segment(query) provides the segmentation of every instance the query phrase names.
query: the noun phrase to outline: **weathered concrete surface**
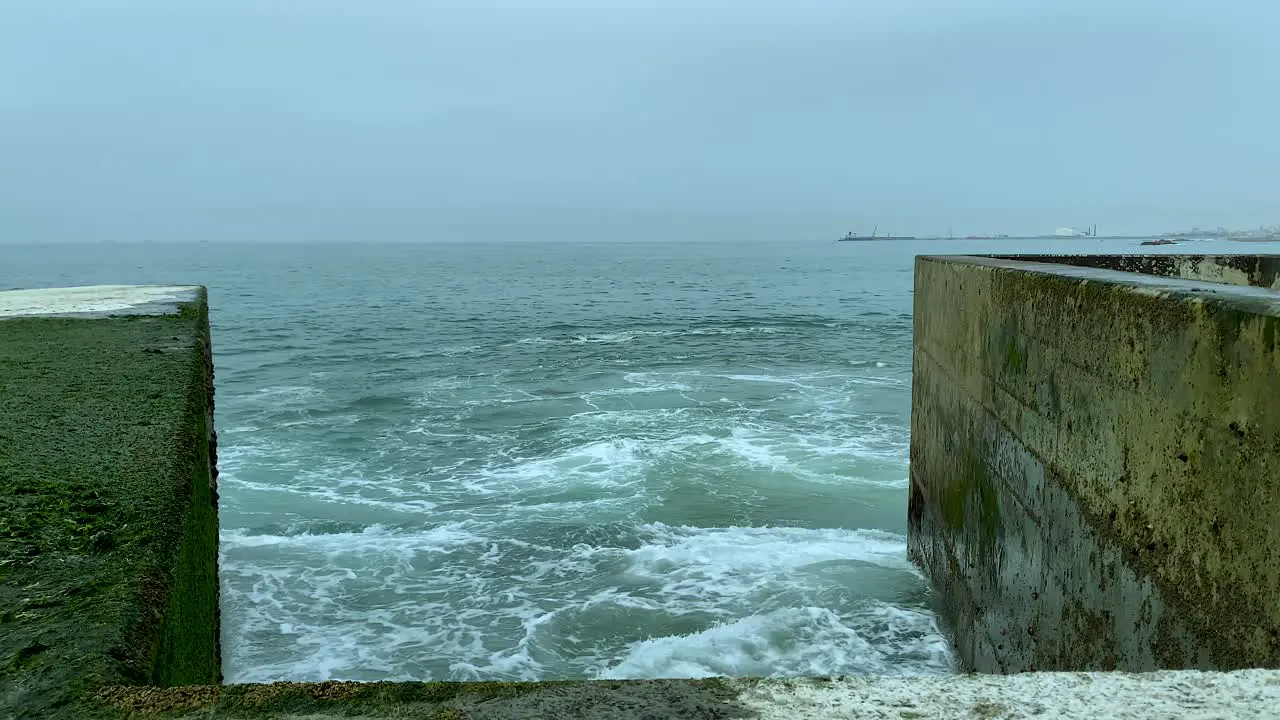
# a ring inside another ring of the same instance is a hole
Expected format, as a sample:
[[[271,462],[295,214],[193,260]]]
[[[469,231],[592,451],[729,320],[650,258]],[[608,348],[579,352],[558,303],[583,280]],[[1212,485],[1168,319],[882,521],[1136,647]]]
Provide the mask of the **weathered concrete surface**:
[[[1021,255],[998,256],[1006,259],[1064,264],[1141,273],[1158,276],[1275,289],[1280,289],[1280,255],[1180,255],[1148,254],[1144,255]]]
[[[216,489],[213,476],[212,371],[205,293],[202,287],[109,287],[0,292],[0,718],[78,717],[76,699],[103,684],[197,684],[219,682]]]
[[[576,720],[717,720],[742,717],[757,720],[844,720],[850,718],[880,718],[888,720],[981,720],[1035,718],[1039,720],[1091,718],[1109,719],[1170,718],[1273,719],[1280,705],[1280,671],[1249,670],[1223,674],[1186,671],[1139,674],[1105,673],[1030,673],[1012,676],[978,675],[908,678],[824,678],[760,680],[740,679],[534,683],[339,683],[255,685],[161,689],[139,688],[106,688],[93,712],[100,717],[319,720],[326,718],[420,718],[424,720],[522,720],[536,718],[572,718]]]
[[[48,288],[0,292],[0,317],[68,316],[103,317],[114,315],[164,315],[176,313],[180,305],[199,301],[204,292],[202,288],[193,286],[135,286],[101,285],[64,288]]]
[[[980,671],[1280,667],[1280,533],[1275,530],[1280,511],[1280,293],[1257,287],[1185,280],[1086,267],[991,258],[917,258],[909,549],[931,578],[964,664]]]

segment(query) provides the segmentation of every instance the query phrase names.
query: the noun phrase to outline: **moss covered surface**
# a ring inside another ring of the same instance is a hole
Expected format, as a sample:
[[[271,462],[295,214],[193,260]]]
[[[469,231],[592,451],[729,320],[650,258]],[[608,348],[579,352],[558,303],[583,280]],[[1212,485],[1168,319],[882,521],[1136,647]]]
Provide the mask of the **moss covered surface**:
[[[1273,520],[1280,502],[1274,469],[1280,446],[1280,418],[1272,400],[1280,382],[1276,340],[1280,323],[1280,294],[1251,288],[1146,279],[962,258],[919,259],[917,263],[912,435],[913,522],[908,546],[945,596],[943,613],[957,630],[957,641],[981,670],[1005,671],[1004,659],[1024,651],[1037,668],[1116,667],[1139,670],[1160,667],[1280,667],[1280,623],[1273,591],[1280,576]],[[1011,564],[994,574],[983,561],[993,547]],[[992,519],[1003,530],[996,543],[987,540]],[[982,496],[982,487],[996,490],[992,503]]]
[[[980,457],[972,449],[961,453],[958,464],[958,473],[947,483],[940,485],[934,502],[940,505],[940,515],[948,532],[976,539],[977,543],[976,549],[979,556],[986,559],[994,558],[995,547],[1001,532],[1001,521],[999,499],[1000,489],[990,477]]]
[[[355,683],[345,682],[295,683],[168,688],[108,687],[101,689],[84,709],[88,718],[184,719],[205,718],[249,719],[286,718],[417,718],[440,720],[559,717],[568,718],[631,718],[708,720],[751,717],[735,700],[740,692],[754,681],[707,679],[703,680],[499,682]]]
[[[1185,254],[1087,255],[1020,254],[987,256],[1019,261],[1061,264],[1138,273],[1163,277],[1189,279],[1266,288],[1280,289],[1280,255],[1189,255]]]
[[[79,717],[72,703],[87,692],[108,684],[194,684],[220,681],[217,651],[216,509],[211,493],[208,458],[208,330],[204,292],[174,315],[84,319],[54,318],[0,318],[0,717]]]

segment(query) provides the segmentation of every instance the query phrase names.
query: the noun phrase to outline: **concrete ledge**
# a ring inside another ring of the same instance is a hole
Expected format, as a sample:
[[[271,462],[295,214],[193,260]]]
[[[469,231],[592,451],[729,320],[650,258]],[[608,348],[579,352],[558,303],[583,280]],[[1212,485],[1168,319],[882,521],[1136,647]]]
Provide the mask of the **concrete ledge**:
[[[965,666],[984,672],[1182,668],[1221,669],[1280,666],[1280,535],[1273,530],[1280,510],[1280,354],[1280,293],[1247,282],[1201,281],[1109,269],[1141,260],[1085,257],[1058,263],[1061,258],[925,257],[917,258],[909,551],[930,577]]]
[[[109,287],[0,292],[0,718],[77,717],[72,705],[87,691],[105,684],[177,685],[219,682],[216,490],[213,474],[212,371],[204,288],[196,287]]]
[[[248,685],[162,689],[105,688],[92,711],[97,717],[164,718],[252,718],[267,720],[341,718],[421,718],[425,720],[509,720],[533,718],[570,718],[586,720],[682,720],[744,718],[759,720],[844,720],[850,718],[882,718],[892,720],[1110,718],[1220,718],[1224,720],[1273,719],[1280,704],[1280,671],[1251,670],[1228,673],[1160,672],[1145,674],[1099,673],[1031,673],[1012,676],[977,675],[910,678],[876,678],[738,679],[516,683],[337,683]]]
[[[1022,255],[992,256],[1013,260],[1072,265],[1146,274],[1172,278],[1213,282],[1273,289],[1280,289],[1280,255],[1160,255]]]
[[[0,318],[11,317],[61,316],[74,317],[104,317],[114,315],[175,315],[183,305],[202,302],[204,289],[197,286],[127,286],[103,285],[65,288],[0,291]]]

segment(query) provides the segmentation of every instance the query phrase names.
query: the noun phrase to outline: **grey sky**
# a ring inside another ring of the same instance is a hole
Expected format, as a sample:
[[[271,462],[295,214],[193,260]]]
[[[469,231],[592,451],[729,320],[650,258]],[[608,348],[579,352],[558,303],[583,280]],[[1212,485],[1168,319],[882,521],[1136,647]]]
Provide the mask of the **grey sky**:
[[[828,0],[677,2],[646,0],[455,2],[392,0],[0,1],[0,241],[207,240],[590,238],[829,238],[848,229],[920,233],[1033,232],[1096,221],[1104,233],[1170,229],[1199,222],[1247,226],[1280,221],[1280,145],[1275,128],[1280,109],[1280,3],[1270,0],[1185,3],[1106,0],[911,1]]]

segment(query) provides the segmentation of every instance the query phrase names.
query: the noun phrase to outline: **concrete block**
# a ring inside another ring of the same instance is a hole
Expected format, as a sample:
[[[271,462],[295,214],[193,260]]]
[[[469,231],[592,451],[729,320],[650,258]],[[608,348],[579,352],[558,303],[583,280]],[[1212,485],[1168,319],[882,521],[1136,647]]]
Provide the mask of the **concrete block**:
[[[91,689],[107,684],[164,686],[220,683],[217,567],[216,441],[212,421],[212,365],[205,290],[201,287],[98,287],[0,292],[0,718],[76,717],[75,702]]]
[[[1280,534],[1274,530],[1280,507],[1280,358],[1277,348],[1280,308],[1271,259],[1111,258],[920,257],[916,265],[909,550],[929,576],[963,662],[977,671],[1213,669],[1280,667]]]

